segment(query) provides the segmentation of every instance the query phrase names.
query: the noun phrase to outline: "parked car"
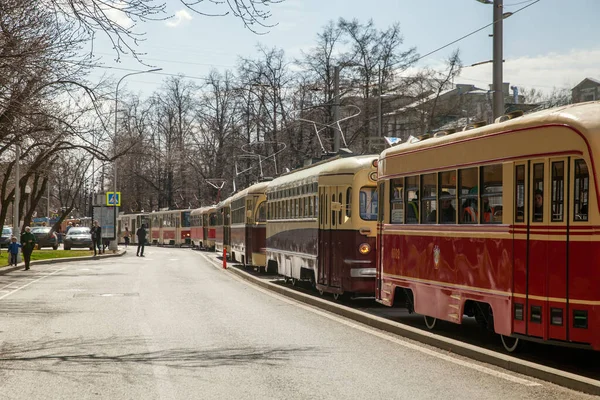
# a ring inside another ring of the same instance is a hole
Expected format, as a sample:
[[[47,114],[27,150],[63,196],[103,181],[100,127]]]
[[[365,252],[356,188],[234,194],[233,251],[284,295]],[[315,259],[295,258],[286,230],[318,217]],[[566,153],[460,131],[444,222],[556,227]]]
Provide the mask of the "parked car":
[[[91,231],[89,227],[74,227],[70,228],[63,240],[64,246],[64,250],[69,250],[72,248],[88,248],[93,251],[93,245],[92,240]]]
[[[7,247],[10,242],[12,235],[12,227],[4,226],[2,230],[2,233],[0,239],[0,247]]]
[[[37,247],[40,249],[44,247],[52,247],[53,251],[58,249],[58,238],[55,232],[53,232],[51,227],[45,227],[31,227],[31,233],[35,236],[36,240]]]

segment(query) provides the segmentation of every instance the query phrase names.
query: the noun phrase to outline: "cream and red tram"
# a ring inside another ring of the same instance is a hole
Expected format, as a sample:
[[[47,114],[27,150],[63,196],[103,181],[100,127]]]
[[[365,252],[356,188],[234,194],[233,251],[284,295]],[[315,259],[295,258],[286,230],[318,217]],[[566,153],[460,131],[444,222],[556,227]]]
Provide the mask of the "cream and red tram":
[[[242,264],[258,267],[259,271],[265,269],[266,263],[265,249],[266,243],[266,190],[269,182],[259,182],[237,193],[231,197],[231,259]]]
[[[320,292],[331,292],[336,297],[343,293],[373,295],[375,288],[375,250],[377,202],[376,185],[376,156],[356,156],[325,161],[288,174],[272,181],[267,188],[268,219],[267,224],[267,264],[289,280],[311,280]]]
[[[187,209],[185,210],[167,210],[154,212],[149,215],[151,221],[150,238],[152,244],[163,245],[177,245],[181,246],[190,243],[190,216],[191,210]]]
[[[138,228],[143,224],[145,224],[147,231],[150,232],[150,222],[151,224],[150,214],[146,213],[138,213],[136,214],[122,214],[118,216],[117,221],[118,236],[120,240],[123,240],[123,235],[125,231],[125,227],[129,228],[130,236],[130,244],[136,244],[138,242],[136,233]],[[147,242],[149,242],[148,235],[147,237]]]
[[[231,231],[231,196],[217,204],[216,209],[215,241],[215,251],[222,254],[225,249],[226,251],[228,259],[231,251],[230,241]]]
[[[190,212],[190,236],[192,247],[202,249],[212,249],[214,246],[214,226],[212,229],[212,238],[210,234],[211,230],[209,227],[209,216],[212,211],[214,220],[214,211],[216,210],[215,206],[207,206],[195,209]]]
[[[501,335],[503,345],[509,352],[517,349],[520,339],[585,346],[600,350],[600,269],[597,261],[600,256],[600,222],[597,180],[600,149],[600,102],[595,102],[549,110],[470,130],[392,147],[381,154],[379,162],[380,209],[378,235],[377,301],[389,306],[400,305],[425,316],[426,325],[432,329],[438,319],[461,324],[464,315],[474,316],[480,324]]]

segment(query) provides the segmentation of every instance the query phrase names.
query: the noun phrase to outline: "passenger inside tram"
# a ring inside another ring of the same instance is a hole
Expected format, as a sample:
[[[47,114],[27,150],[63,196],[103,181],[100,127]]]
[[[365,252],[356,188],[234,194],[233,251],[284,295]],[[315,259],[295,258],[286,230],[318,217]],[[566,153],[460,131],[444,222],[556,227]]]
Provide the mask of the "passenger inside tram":
[[[533,217],[534,222],[542,222],[543,220],[543,191],[539,189],[535,191],[534,208],[534,219]]]

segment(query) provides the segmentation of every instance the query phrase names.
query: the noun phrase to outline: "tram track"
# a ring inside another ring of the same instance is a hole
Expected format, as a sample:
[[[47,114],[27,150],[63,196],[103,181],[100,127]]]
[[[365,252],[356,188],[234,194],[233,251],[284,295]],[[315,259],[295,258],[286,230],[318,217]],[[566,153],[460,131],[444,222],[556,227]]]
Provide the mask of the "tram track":
[[[477,324],[474,318],[465,317],[461,326],[440,320],[433,331],[426,328],[423,316],[416,314],[410,314],[404,309],[386,307],[376,302],[374,298],[363,298],[344,300],[334,300],[333,296],[326,294],[322,296],[305,282],[300,282],[296,286],[286,283],[279,275],[260,273],[252,268],[236,264],[228,263],[228,269],[237,275],[283,294],[291,292],[319,300],[310,303],[314,306],[317,302],[330,311],[339,305],[371,316],[375,319],[387,321],[409,327],[413,331],[420,332],[421,338],[416,340],[469,357],[577,390],[600,396],[600,354],[590,350],[562,347],[531,342],[527,342],[525,348],[519,353],[507,355],[503,348],[498,335],[484,330]],[[456,347],[437,346],[431,336],[437,336],[459,343],[474,350],[459,351]],[[216,265],[222,265],[222,260],[213,253],[201,252]],[[385,330],[374,323],[366,322],[367,324]],[[402,332],[393,332],[403,336]],[[415,339],[412,332],[409,337]],[[499,361],[493,361],[494,356]]]

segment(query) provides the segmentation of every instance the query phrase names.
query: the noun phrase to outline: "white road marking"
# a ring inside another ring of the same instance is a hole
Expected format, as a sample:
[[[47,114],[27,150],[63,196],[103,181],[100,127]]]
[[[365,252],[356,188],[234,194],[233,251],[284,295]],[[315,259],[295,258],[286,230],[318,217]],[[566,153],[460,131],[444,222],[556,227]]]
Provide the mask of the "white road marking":
[[[1,300],[10,295],[38,281],[47,277],[55,274],[65,269],[66,268],[62,268],[55,271],[49,274],[42,275],[42,276],[36,279],[32,280],[28,283],[21,286],[11,291],[10,292],[0,296],[0,300]]]
[[[515,383],[531,387],[543,386],[539,383],[521,378],[505,373],[480,365],[453,357],[421,346],[380,331],[378,331],[335,315],[286,297],[279,294],[255,285],[231,272],[232,276],[239,281],[260,291],[272,297],[337,322],[396,344],[412,350],[417,351],[442,360],[468,368],[499,378]],[[222,266],[217,263],[204,254],[199,253],[205,258],[216,268],[222,270]]]

